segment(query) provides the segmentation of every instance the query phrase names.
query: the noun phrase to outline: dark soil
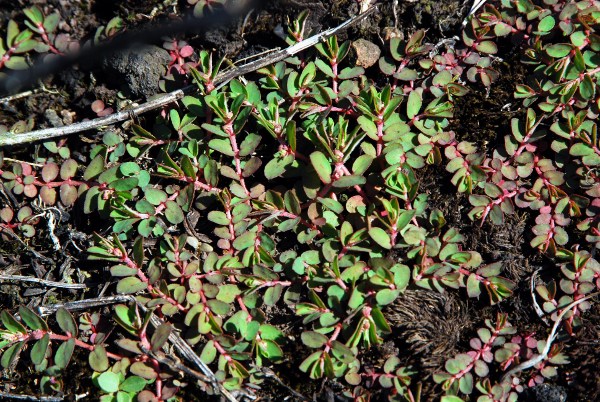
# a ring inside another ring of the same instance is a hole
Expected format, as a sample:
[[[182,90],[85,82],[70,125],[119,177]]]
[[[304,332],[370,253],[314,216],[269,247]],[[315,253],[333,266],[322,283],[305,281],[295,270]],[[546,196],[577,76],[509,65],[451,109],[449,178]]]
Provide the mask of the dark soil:
[[[412,365],[425,374],[419,380],[432,385],[431,375],[441,370],[448,358],[467,349],[469,340],[486,319],[494,319],[498,310],[508,312],[512,323],[525,331],[536,332],[541,340],[549,330],[533,311],[529,286],[532,273],[540,267],[543,276],[546,261],[528,248],[530,217],[525,213],[509,216],[501,226],[473,224],[466,215],[470,208],[466,196],[457,193],[444,167],[429,167],[418,172],[422,191],[428,193],[431,207],[440,209],[448,221],[448,227],[455,227],[468,237],[464,249],[480,251],[485,262],[502,261],[507,276],[518,284],[514,296],[497,308],[492,308],[484,301],[469,300],[460,292],[442,294],[414,289],[408,291],[387,309],[393,330],[386,343],[362,357],[365,365],[380,366],[390,355],[398,355],[404,364]],[[37,127],[57,126],[96,117],[89,107],[94,100],[101,99],[108,105],[115,105],[119,90],[133,101],[142,101],[159,91],[157,84],[169,58],[158,42],[145,50],[131,49],[101,63],[76,66],[44,81],[48,90],[5,104],[0,110],[0,123],[9,126],[20,120],[33,119]],[[88,237],[80,233],[106,230],[102,222],[80,214],[66,218],[56,233],[64,247],[55,253],[51,245],[32,240],[28,246],[43,253],[54,263],[42,262],[11,241],[0,241],[0,271],[16,274],[31,274],[51,280],[62,279],[61,267],[75,277],[82,262],[91,274],[91,288],[88,292],[40,289],[30,285],[19,286],[5,283],[0,285],[0,308],[12,309],[19,304],[37,305],[99,296],[110,277],[103,264],[89,265],[81,251],[90,245]],[[235,60],[284,44],[274,31],[288,19],[305,9],[310,10],[309,26],[316,30],[337,25],[358,11],[357,1],[270,0],[241,21],[198,35],[181,35],[193,47],[211,50]],[[0,25],[5,25],[10,18],[22,18],[22,9],[35,3],[47,10],[58,10],[72,39],[84,41],[93,37],[96,29],[118,14],[132,27],[142,27],[151,20],[168,18],[173,6],[165,7],[165,3],[176,4],[178,10],[188,9],[187,1],[103,1],[85,0],[78,2],[51,0],[33,2],[0,0]],[[511,105],[515,82],[523,82],[525,74],[516,54],[498,65],[501,79],[488,92],[483,88],[459,99],[453,128],[459,140],[473,141],[488,150],[510,129],[509,120],[517,114]],[[383,49],[386,32],[393,29],[405,37],[417,29],[428,28],[427,41],[432,42],[457,34],[469,1],[399,1],[395,9],[392,1],[383,1],[380,10],[366,21],[340,35],[342,39],[365,38]],[[569,401],[600,400],[600,388],[597,369],[600,364],[599,330],[600,307],[596,305],[583,317],[583,323],[566,350],[571,362],[566,368],[561,367],[556,389],[554,384],[528,392],[530,401],[560,400],[548,395],[567,394]],[[300,341],[289,345],[284,363],[272,368],[284,383],[311,399],[326,401],[346,400],[340,396],[341,385],[333,381],[304,381],[298,367],[304,355]],[[68,400],[86,392],[95,395],[96,391],[90,381],[86,354],[78,351],[63,378]],[[38,376],[20,362],[16,371],[0,375],[0,390],[31,395],[39,393]],[[271,321],[285,329],[286,335],[299,337],[303,324],[288,310],[268,311]],[[263,401],[294,400],[289,390],[266,378],[258,393]],[[73,151],[87,140],[83,137],[65,139]],[[424,388],[424,400],[430,400],[441,391],[438,387]],[[199,396],[190,385],[188,400],[198,400]],[[25,149],[16,147],[11,156],[17,158]],[[370,71],[374,80],[378,79],[376,65]]]

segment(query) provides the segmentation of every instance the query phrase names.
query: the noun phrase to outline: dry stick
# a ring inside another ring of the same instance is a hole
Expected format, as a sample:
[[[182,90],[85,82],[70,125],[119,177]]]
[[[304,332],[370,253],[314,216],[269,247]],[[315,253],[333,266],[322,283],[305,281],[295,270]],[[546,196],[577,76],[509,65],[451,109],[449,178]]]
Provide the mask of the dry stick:
[[[118,303],[131,301],[131,297],[124,295],[115,295],[117,296],[112,296],[81,300],[63,303],[54,304],[46,306],[37,306],[37,313],[42,316],[47,316],[55,312],[60,308],[64,308],[70,311],[85,310],[92,308],[104,306]]]
[[[12,399],[17,400],[34,401],[55,402],[59,402],[65,399],[61,397],[43,396],[36,396],[28,395],[16,394],[5,392],[0,392],[0,398]]]
[[[535,294],[535,280],[538,273],[542,268],[538,268],[538,269],[534,271],[530,279],[530,292],[532,299],[534,307],[534,309],[536,313],[544,323],[548,326],[550,325],[548,320],[545,316],[544,312],[543,311],[540,307],[537,301]]]
[[[34,277],[17,275],[0,275],[0,280],[13,280],[18,281],[31,282],[39,284],[44,286],[60,288],[75,289],[87,289],[87,286],[84,284],[68,284],[68,283],[46,280]]]
[[[502,382],[506,381],[511,376],[529,368],[533,367],[537,364],[546,359],[552,345],[556,338],[558,328],[560,325],[565,314],[578,305],[587,300],[596,296],[600,295],[600,292],[595,292],[571,303],[559,314],[549,335],[542,353],[533,357],[533,358],[520,364],[509,371],[502,377]]]
[[[21,134],[8,133],[0,134],[0,147],[27,143],[60,137],[109,125],[135,117],[143,113],[165,106],[182,98],[186,95],[194,93],[198,88],[194,85],[190,85],[171,92],[131,109],[122,111],[108,116],[67,126],[37,130]],[[276,63],[311,47],[362,20],[375,11],[377,6],[373,6],[365,12],[353,17],[336,27],[326,30],[287,48],[273,53],[263,58],[220,73],[215,78],[215,84],[217,89],[222,87],[234,78],[257,70],[263,67]]]

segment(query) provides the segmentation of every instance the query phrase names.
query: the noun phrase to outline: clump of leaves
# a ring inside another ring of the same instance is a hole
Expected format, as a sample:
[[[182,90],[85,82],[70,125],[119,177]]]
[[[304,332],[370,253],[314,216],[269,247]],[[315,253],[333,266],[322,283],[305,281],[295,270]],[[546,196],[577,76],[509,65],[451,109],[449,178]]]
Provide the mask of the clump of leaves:
[[[27,308],[20,312],[28,330],[6,311],[2,316],[2,366],[10,367],[26,343],[36,341],[32,361],[45,376],[57,376],[60,370],[46,368],[53,361],[48,344],[54,340],[89,350],[94,382],[108,399],[168,400],[184,385],[153,353],[161,353],[175,325],[189,344],[196,345],[201,360],[214,369],[217,379],[227,389],[249,388],[260,380],[255,367],[284,361],[290,342],[301,342],[308,349],[295,363],[311,379],[344,378],[346,395],[367,401],[377,384],[388,392],[390,400],[419,399],[416,369],[402,365],[397,357],[389,357],[379,371],[363,366],[360,354],[381,343],[392,332],[382,310],[410,286],[443,292],[464,289],[467,296],[494,305],[509,298],[516,284],[504,277],[501,261],[484,261],[480,252],[465,249],[465,236],[451,226],[419,188],[419,169],[445,163],[459,192],[470,194],[471,218],[500,224],[517,206],[538,212],[531,245],[565,260],[560,288],[566,296],[556,301],[556,285],[539,285],[546,313],[554,312],[597,287],[598,265],[578,244],[567,250],[567,228],[576,217],[589,245],[597,241],[595,154],[596,130],[594,110],[595,34],[584,40],[577,32],[590,31],[597,13],[552,2],[552,12],[526,2],[502,2],[501,12],[490,5],[468,22],[460,44],[445,51],[426,42],[423,29],[404,40],[395,38],[378,66],[389,80],[380,88],[366,78],[364,68],[348,65],[350,44],[331,37],[306,52],[258,71],[254,81],[233,80],[219,89],[214,83],[221,64],[203,50],[196,65],[184,63],[192,50],[184,43],[172,42],[173,67],[190,72],[199,94],[182,98],[182,107],[164,111],[150,128],[133,125],[129,133],[109,130],[89,149],[86,168],[53,145],[41,169],[23,161],[0,167],[3,187],[24,202],[39,196],[47,205],[75,206],[78,200],[85,213],[102,218],[104,236],[95,235],[88,259],[107,261],[118,293],[135,295],[137,303],[115,305],[111,322],[119,324],[119,335],[101,331],[101,317],[83,314],[76,328],[69,313],[60,309],[59,325],[68,335],[51,333],[45,321]],[[515,400],[518,391],[556,373],[553,365],[566,361],[557,348],[533,372],[533,381],[521,386],[518,377],[507,383],[494,380],[493,376],[545,346],[528,334],[506,340],[518,331],[500,314],[494,323],[490,319],[470,342],[471,350],[447,361],[444,372],[435,376],[450,400],[479,391],[481,400]],[[448,129],[454,116],[455,101],[477,85],[489,88],[499,75],[493,65],[498,48],[494,40],[510,35],[518,39],[528,63],[535,65],[533,79],[540,87],[517,87],[526,103],[526,117],[511,120],[512,132],[490,156]],[[292,330],[269,322],[267,311],[276,308],[297,316],[302,324]],[[26,209],[14,224],[12,208],[0,210],[3,231],[30,226]],[[289,27],[288,44],[306,37],[304,13]],[[543,44],[550,31],[569,33],[570,44]],[[152,313],[168,321],[152,331],[148,326]],[[553,13],[562,6],[557,25]],[[85,334],[86,341],[77,338],[77,329]],[[575,324],[576,309],[568,318]],[[536,20],[536,32],[527,26]],[[584,189],[588,197],[574,193]]]
[[[6,29],[6,34],[5,41],[0,40],[0,71],[4,68],[16,70],[28,68],[28,62],[25,55],[33,50],[39,53],[46,54],[50,53],[57,54],[62,54],[67,50],[71,49],[74,45],[70,40],[68,34],[56,32],[60,20],[60,16],[58,12],[46,15],[36,6],[22,10],[27,19],[24,21],[25,29],[21,30],[18,23],[14,20],[9,20]]]

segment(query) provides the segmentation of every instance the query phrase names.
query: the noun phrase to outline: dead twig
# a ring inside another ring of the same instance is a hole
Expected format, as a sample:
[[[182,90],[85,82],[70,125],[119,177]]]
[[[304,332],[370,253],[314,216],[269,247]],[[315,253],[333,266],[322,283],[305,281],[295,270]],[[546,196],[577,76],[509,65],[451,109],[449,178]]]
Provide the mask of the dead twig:
[[[46,280],[34,277],[17,275],[0,275],[0,280],[10,280],[26,282],[30,282],[39,284],[43,286],[60,288],[73,289],[87,289],[87,286],[84,284],[68,284],[68,283]]]
[[[5,392],[0,392],[0,398],[5,399],[9,399],[29,401],[36,401],[53,402],[57,402],[65,400],[63,397],[43,396],[39,396],[16,394]]]
[[[27,143],[61,137],[114,124],[129,118],[133,118],[146,112],[160,108],[176,101],[187,95],[194,93],[197,89],[196,85],[190,85],[178,90],[171,92],[131,109],[118,112],[108,116],[66,126],[37,130],[17,135],[13,133],[0,134],[0,147]],[[220,88],[236,77],[252,72],[269,65],[276,63],[307,49],[362,20],[375,11],[377,6],[372,6],[365,12],[353,17],[336,27],[326,30],[287,48],[272,53],[267,56],[232,69],[219,73],[215,79],[216,89]]]
[[[533,367],[547,358],[547,357],[552,345],[556,338],[558,329],[565,314],[578,305],[596,296],[600,295],[600,292],[596,292],[575,301],[566,306],[558,316],[548,337],[544,348],[541,353],[515,367],[503,375],[502,382],[509,380],[510,377],[522,371]]]
[[[76,311],[83,310],[119,303],[131,301],[131,296],[117,295],[115,296],[103,297],[55,304],[44,306],[37,306],[37,313],[42,316],[47,316],[54,313],[60,308],[64,308],[70,311]]]
[[[535,294],[535,280],[541,268],[538,268],[538,269],[534,271],[531,277],[530,282],[530,292],[532,299],[534,307],[535,312],[546,325],[549,326],[550,324],[543,311],[540,307],[537,301]]]

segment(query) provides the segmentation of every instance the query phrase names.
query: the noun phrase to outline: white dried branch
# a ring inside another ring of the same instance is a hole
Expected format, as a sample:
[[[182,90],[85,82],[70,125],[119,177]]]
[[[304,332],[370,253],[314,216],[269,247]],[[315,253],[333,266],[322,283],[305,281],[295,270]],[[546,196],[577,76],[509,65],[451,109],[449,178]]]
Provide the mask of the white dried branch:
[[[564,316],[572,309],[583,302],[596,296],[600,295],[600,292],[596,292],[575,301],[566,306],[558,316],[550,333],[546,341],[545,347],[539,355],[536,355],[530,359],[518,365],[503,375],[502,382],[506,381],[516,374],[522,371],[533,367],[547,358],[550,351],[551,347],[557,336],[557,332]]]

